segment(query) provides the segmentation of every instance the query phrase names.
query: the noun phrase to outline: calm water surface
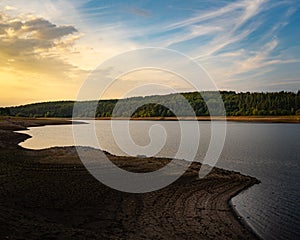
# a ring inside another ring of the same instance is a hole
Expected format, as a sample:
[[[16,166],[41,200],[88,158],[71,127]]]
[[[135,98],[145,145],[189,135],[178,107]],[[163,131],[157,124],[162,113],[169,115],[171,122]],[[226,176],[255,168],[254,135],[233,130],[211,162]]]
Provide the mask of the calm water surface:
[[[261,184],[254,186],[240,194],[232,200],[233,204],[238,212],[253,229],[264,239],[300,239],[300,124],[272,124],[242,123],[228,122],[227,127],[227,135],[224,148],[219,160],[217,166],[227,169],[238,171],[244,174],[254,176],[260,180]],[[150,143],[148,131],[155,124],[160,124],[165,128],[167,139],[165,146],[158,152],[156,156],[172,157],[176,154],[180,141],[180,128],[178,122],[158,121],[130,121],[130,130],[132,138],[138,145],[144,146]],[[31,128],[25,132],[33,137],[20,144],[24,147],[34,149],[40,149],[55,146],[70,146],[74,145],[72,130],[72,126],[68,125],[48,126]],[[97,136],[101,148],[117,155],[126,155],[115,143],[111,130],[110,121],[96,121]],[[196,158],[201,161],[205,155],[210,139],[210,122],[199,122],[201,133],[200,146]],[[87,125],[76,125],[75,128],[83,128]],[[124,122],[117,121],[121,128]],[[187,120],[184,124],[190,124]]]

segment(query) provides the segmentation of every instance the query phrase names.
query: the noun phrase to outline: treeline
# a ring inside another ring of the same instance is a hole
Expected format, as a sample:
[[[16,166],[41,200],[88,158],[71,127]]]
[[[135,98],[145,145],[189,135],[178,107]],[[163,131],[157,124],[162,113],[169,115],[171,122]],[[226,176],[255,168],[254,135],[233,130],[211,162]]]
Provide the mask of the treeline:
[[[114,99],[110,100],[76,102],[76,110],[74,113],[76,117],[111,117],[114,110],[114,116],[123,117],[166,117],[179,116],[186,116],[190,115],[186,103],[188,102],[197,116],[206,116],[210,115],[207,105],[214,110],[214,115],[223,115],[222,109],[218,100],[218,92],[192,92],[188,93],[150,96],[144,97],[137,97],[119,100]],[[258,93],[238,93],[231,91],[223,91],[221,94],[227,116],[260,116],[283,115],[300,115],[300,90],[298,93],[288,92]],[[50,102],[31,104],[22,106],[12,107],[0,108],[0,115],[27,117],[73,117],[73,111],[74,101],[59,101],[57,102]],[[134,111],[133,106],[140,106]]]

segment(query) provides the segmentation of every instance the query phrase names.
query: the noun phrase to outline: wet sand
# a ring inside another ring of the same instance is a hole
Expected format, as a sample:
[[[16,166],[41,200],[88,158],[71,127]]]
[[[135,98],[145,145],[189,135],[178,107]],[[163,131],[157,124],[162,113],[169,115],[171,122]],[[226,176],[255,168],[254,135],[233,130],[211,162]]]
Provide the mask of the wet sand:
[[[36,126],[48,124],[65,124],[70,122],[63,120],[43,120],[15,118],[0,118],[0,125],[0,219],[0,239],[257,239],[256,235],[238,219],[229,203],[232,197],[255,184],[259,183],[257,179],[234,172],[216,168],[204,179],[197,179],[200,163],[193,163],[185,174],[171,185],[158,191],[142,194],[132,194],[116,191],[104,185],[91,176],[83,166],[78,158],[74,147],[64,147],[39,150],[27,150],[16,145],[30,136],[13,132],[31,126]],[[170,159],[124,157],[113,156],[107,153],[108,157],[116,164],[122,168],[135,172],[153,171],[168,163]]]

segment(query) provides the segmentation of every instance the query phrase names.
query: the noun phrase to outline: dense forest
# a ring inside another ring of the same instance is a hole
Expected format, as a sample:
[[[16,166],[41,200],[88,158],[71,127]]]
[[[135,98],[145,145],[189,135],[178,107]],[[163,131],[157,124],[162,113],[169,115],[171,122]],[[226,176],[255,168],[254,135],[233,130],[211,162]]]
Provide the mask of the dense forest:
[[[208,105],[210,109],[214,108],[215,115],[223,115],[222,110],[218,110],[217,92],[190,92],[190,93],[159,95],[143,97],[136,97],[118,100],[115,99],[111,100],[89,101],[76,103],[78,111],[74,113],[78,117],[111,117],[114,109],[114,116],[120,117],[129,115],[133,117],[170,117],[175,115],[171,109],[176,109],[176,116],[187,116],[188,112],[184,106],[183,95],[198,116],[209,116]],[[238,93],[231,91],[223,91],[221,94],[224,104],[227,116],[261,116],[284,115],[300,115],[300,90],[298,93],[288,92],[248,93]],[[12,107],[0,108],[0,115],[30,117],[72,117],[73,111],[74,101],[58,101],[56,102],[50,102],[31,104],[22,106]],[[135,111],[131,111],[132,106],[139,106]],[[117,109],[114,108],[118,102]],[[169,106],[168,108],[163,106]],[[96,115],[94,114],[96,109]]]

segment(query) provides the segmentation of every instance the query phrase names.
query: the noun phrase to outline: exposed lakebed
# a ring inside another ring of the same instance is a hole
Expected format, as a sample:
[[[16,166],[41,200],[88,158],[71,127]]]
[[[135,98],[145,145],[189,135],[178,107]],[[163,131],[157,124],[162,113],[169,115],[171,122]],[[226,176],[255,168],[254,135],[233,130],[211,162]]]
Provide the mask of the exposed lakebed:
[[[230,121],[227,125],[227,134],[224,149],[216,166],[226,169],[238,171],[244,174],[253,176],[260,180],[261,184],[252,187],[234,198],[232,203],[245,220],[260,236],[266,239],[294,239],[300,237],[300,208],[298,203],[300,198],[300,124],[239,123]],[[131,121],[130,126],[131,135],[136,144],[144,146],[150,143],[149,132],[151,126],[159,124],[165,128],[167,138],[165,146],[156,155],[163,157],[172,157],[176,154],[180,141],[180,129],[178,122],[160,121]],[[68,125],[32,127],[26,133],[34,136],[21,144],[24,148],[39,149],[55,146],[70,146],[74,145],[72,126]],[[96,121],[96,131],[101,149],[117,155],[126,155],[115,142],[112,134],[110,121]],[[205,155],[210,139],[210,122],[199,122],[201,133],[200,146],[196,158],[201,161]],[[84,128],[86,125],[76,125],[75,128]],[[121,128],[124,122],[118,121]],[[191,124],[187,120],[184,124]]]

